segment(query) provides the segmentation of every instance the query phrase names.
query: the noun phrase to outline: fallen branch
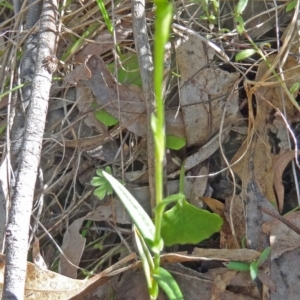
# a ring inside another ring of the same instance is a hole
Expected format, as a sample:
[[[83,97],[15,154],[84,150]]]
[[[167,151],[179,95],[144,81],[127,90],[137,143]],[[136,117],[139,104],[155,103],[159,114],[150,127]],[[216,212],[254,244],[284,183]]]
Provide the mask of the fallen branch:
[[[37,41],[36,63],[34,77],[31,86],[31,94],[28,107],[25,111],[25,124],[24,133],[18,157],[17,169],[15,173],[17,175],[11,202],[11,207],[9,213],[9,218],[6,233],[6,263],[3,294],[3,299],[23,299],[24,295],[26,272],[28,245],[29,227],[37,173],[40,161],[41,151],[49,97],[52,75],[45,63],[46,59],[54,54],[56,34],[57,0],[44,0],[43,5]],[[16,116],[14,121],[18,121]]]

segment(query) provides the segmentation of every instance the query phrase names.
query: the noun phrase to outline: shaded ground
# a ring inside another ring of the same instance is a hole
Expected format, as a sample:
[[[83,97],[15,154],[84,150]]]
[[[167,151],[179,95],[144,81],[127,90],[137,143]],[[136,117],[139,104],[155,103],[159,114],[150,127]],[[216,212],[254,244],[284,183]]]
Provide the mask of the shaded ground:
[[[286,2],[279,2],[275,9],[272,2],[251,1],[243,15],[247,34],[238,35],[233,16],[234,2],[220,2],[219,10],[215,12],[210,2],[207,14],[202,3],[186,3],[176,1],[174,5],[174,19],[171,39],[166,52],[165,75],[166,122],[167,135],[184,138],[187,144],[179,150],[168,149],[165,179],[166,189],[170,195],[177,192],[180,167],[184,161],[186,172],[185,196],[193,204],[219,214],[225,220],[221,233],[198,245],[179,246],[168,249],[170,269],[188,299],[209,299],[298,299],[298,250],[299,244],[298,211],[284,215],[299,206],[298,163],[291,163],[296,155],[299,130],[299,107],[297,103],[299,76],[299,39],[296,28],[298,17],[294,10],[286,12]],[[115,177],[124,180],[127,187],[150,214],[151,209],[147,155],[147,118],[132,30],[131,4],[127,0],[113,6],[107,2],[107,10],[115,25],[116,46],[95,3],[91,2],[73,2],[65,7],[56,55],[62,62],[54,73],[40,165],[43,173],[43,182],[36,188],[35,209],[34,213],[42,226],[33,226],[32,261],[37,263],[43,260],[48,269],[73,278],[84,279],[87,273],[74,266],[98,274],[135,250],[131,237],[130,219],[115,195],[100,201],[95,197],[90,183],[96,169],[110,166]],[[13,30],[16,20],[8,7],[1,10],[3,36],[0,41],[1,67],[0,81],[4,92],[9,90],[9,81],[20,60],[18,52],[23,46],[23,37]],[[117,299],[147,299],[146,290],[139,290],[144,284],[142,273],[134,266],[130,266],[131,271],[118,275],[94,291],[85,299],[103,299],[114,294]],[[252,282],[249,273],[228,270],[221,262],[236,261],[249,262],[257,260],[260,252],[270,245],[272,249],[270,258],[260,269],[257,280]],[[3,93],[1,101],[2,162],[7,154],[5,127],[10,118],[7,114],[11,99]],[[258,53],[235,62],[236,55],[246,49],[253,49],[248,36],[255,42],[267,58],[268,67]],[[150,44],[152,45],[153,5],[149,2],[146,6],[146,18]],[[204,19],[210,15],[216,18],[215,25]],[[53,287],[45,291],[58,299]],[[68,299],[76,294],[63,294],[61,299]],[[57,244],[62,248],[64,256],[57,250]],[[110,114],[103,116],[102,108]],[[16,57],[14,64],[10,64],[12,57]],[[70,284],[67,280],[63,289]],[[44,201],[39,201],[41,193]]]

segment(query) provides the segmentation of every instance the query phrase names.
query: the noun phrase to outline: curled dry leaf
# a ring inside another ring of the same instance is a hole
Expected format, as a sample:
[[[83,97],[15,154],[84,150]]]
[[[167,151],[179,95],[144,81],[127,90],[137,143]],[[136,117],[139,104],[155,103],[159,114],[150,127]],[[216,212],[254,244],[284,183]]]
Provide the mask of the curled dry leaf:
[[[281,255],[287,251],[295,250],[293,249],[300,247],[300,237],[295,231],[291,230],[288,226],[284,224],[279,220],[274,218],[270,221],[263,224],[262,227],[263,232],[269,234],[270,246],[272,247],[271,258],[272,260],[277,258]],[[299,211],[293,212],[286,215],[285,218],[290,221],[295,225],[300,228],[300,213]]]
[[[106,30],[99,35],[94,38],[94,43],[89,43],[82,49],[77,53],[75,54],[74,58],[75,62],[80,63],[84,62],[86,58],[90,55],[100,55],[105,52],[113,48],[115,44],[114,43],[113,37],[111,33],[107,30]],[[132,32],[132,24],[129,22],[121,21],[121,24],[117,25],[115,29],[115,32],[117,44],[125,40]]]
[[[198,151],[188,157],[185,161],[184,167],[186,171],[188,171],[208,158],[220,147],[219,136],[218,134],[212,138],[204,145],[198,149]],[[229,135],[231,129],[229,125],[221,134],[221,142],[223,143]],[[173,173],[167,176],[170,178],[174,178],[180,175],[180,170]]]
[[[94,95],[99,107],[103,108],[110,114],[119,120],[124,127],[139,136],[146,137],[147,131],[147,120],[143,92],[140,88],[134,85],[122,85],[118,83],[107,68],[103,60],[99,56],[93,55],[87,58],[86,65],[84,64],[78,67],[89,69],[88,71],[79,73],[87,74],[91,73],[90,77],[80,77],[77,73],[76,69],[67,76],[65,80],[71,83],[77,83],[83,86],[90,88]],[[167,135],[172,135],[180,137],[185,137],[185,130],[181,113],[177,114],[176,111],[168,110],[166,113],[166,131]]]
[[[187,145],[203,145],[219,130],[224,110],[226,108],[225,125],[235,121],[238,115],[239,109],[237,92],[233,92],[236,83],[239,77],[239,73],[231,73],[212,67],[207,67],[210,63],[215,53],[212,48],[207,48],[197,36],[191,35],[186,40],[179,44],[176,53],[176,58],[180,73],[180,101],[185,125],[187,141]]]
[[[27,274],[25,288],[25,299],[46,300],[59,300],[74,299],[78,300],[83,299],[83,297],[108,280],[112,276],[117,275],[119,268],[121,273],[127,269],[125,268],[120,269],[124,264],[135,259],[135,255],[131,254],[102,272],[88,280],[75,280],[53,272],[48,270],[43,270],[31,263],[27,262]],[[5,259],[4,255],[0,254],[0,297],[2,294],[4,277]],[[129,270],[132,266],[128,266]]]
[[[82,237],[79,231],[82,226],[83,220],[102,221],[113,221],[112,215],[114,214],[112,205],[101,205],[95,210],[89,213],[85,216],[76,220],[69,226],[64,235],[63,240],[62,248],[64,255],[61,255],[59,268],[61,274],[67,276],[71,278],[77,278],[77,267],[79,264],[85,245],[86,239]],[[70,265],[69,261],[72,263]]]
[[[279,156],[275,161],[273,165],[274,174],[274,179],[273,183],[274,187],[277,197],[278,208],[280,212],[282,211],[284,203],[284,187],[282,183],[282,176],[283,172],[290,161],[294,158],[295,158],[295,151],[291,150]],[[300,151],[298,151],[298,155],[300,155]]]
[[[249,86],[248,95],[249,104],[251,105],[252,101],[252,94],[255,93],[256,103],[256,114],[254,119],[250,129],[250,133],[242,146],[232,159],[231,164],[240,161],[232,167],[233,171],[239,176],[242,181],[243,190],[242,195],[243,199],[247,197],[247,188],[253,178],[258,184],[263,195],[275,206],[277,205],[276,197],[273,186],[274,178],[274,171],[273,164],[278,156],[272,149],[270,143],[271,137],[270,132],[276,133],[277,137],[282,139],[287,136],[286,127],[283,120],[276,117],[276,109],[283,111],[281,87],[279,82],[275,81],[274,76],[265,82],[260,82],[268,68],[263,61],[259,66],[256,78],[256,86]],[[293,83],[299,81],[300,77],[299,67],[297,61],[294,57],[288,57],[283,68],[287,88],[291,87]],[[297,109],[293,105],[289,99],[285,96],[285,108],[287,119],[291,118],[297,113]],[[269,56],[268,60],[271,64],[274,59],[274,56]],[[252,110],[250,106],[250,114]],[[276,120],[276,124],[272,122]],[[272,84],[269,83],[272,79]]]

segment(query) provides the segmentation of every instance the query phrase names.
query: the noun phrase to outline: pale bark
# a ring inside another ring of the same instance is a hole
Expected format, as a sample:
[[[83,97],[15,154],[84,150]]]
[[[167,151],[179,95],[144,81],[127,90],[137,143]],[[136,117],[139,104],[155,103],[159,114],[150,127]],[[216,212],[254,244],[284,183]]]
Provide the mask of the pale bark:
[[[48,106],[48,102],[52,76],[44,65],[44,60],[49,56],[54,54],[56,33],[56,24],[57,0],[44,0],[37,40],[36,62],[34,76],[31,86],[30,100],[28,98],[28,105],[23,116],[25,120],[24,135],[21,137],[20,150],[18,157],[17,170],[14,170],[17,175],[14,187],[9,214],[9,218],[6,233],[6,264],[2,299],[24,299],[25,280],[26,276],[29,229],[35,185],[40,159],[43,136]],[[16,114],[14,121],[18,122],[18,115]]]

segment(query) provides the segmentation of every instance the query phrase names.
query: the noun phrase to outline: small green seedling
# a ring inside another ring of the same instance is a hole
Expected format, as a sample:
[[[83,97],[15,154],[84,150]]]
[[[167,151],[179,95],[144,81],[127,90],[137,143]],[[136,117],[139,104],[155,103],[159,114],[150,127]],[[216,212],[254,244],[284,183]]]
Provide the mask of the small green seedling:
[[[103,200],[106,195],[110,195],[113,193],[113,189],[112,186],[107,180],[104,176],[103,172],[104,171],[99,169],[97,170],[96,171],[97,177],[93,177],[91,184],[92,186],[97,187],[94,191],[94,195],[98,197],[101,200]],[[111,174],[111,168],[107,166],[105,169],[106,173]]]
[[[254,280],[256,279],[258,275],[259,269],[267,260],[271,252],[271,247],[267,247],[267,248],[263,250],[257,261],[254,261],[250,263],[247,263],[235,261],[229,262],[230,263],[226,264],[226,267],[232,270],[247,272],[250,272],[251,279]]]

